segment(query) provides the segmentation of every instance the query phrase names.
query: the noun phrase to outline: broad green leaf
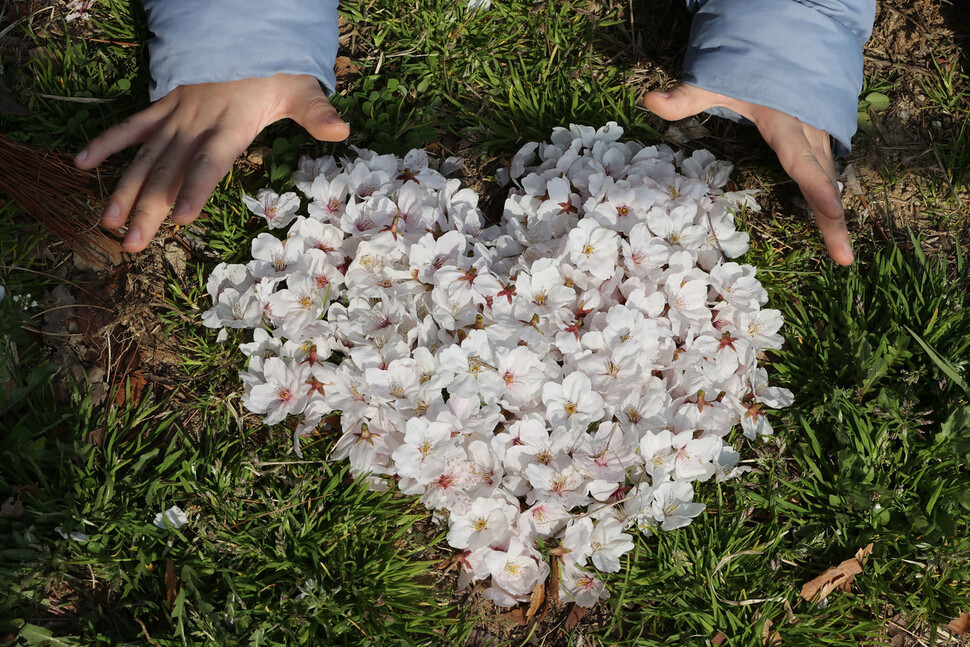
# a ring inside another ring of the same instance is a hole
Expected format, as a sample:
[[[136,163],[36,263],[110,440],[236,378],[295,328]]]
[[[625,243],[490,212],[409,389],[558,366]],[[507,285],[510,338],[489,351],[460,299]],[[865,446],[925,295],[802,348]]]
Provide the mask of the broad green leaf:
[[[877,111],[882,111],[887,110],[890,104],[890,100],[889,97],[882,93],[878,92],[872,92],[867,95],[865,99],[869,104],[870,109]]]
[[[53,632],[45,628],[30,624],[25,624],[20,631],[20,638],[26,641],[28,645],[37,645],[50,644],[53,636]]]

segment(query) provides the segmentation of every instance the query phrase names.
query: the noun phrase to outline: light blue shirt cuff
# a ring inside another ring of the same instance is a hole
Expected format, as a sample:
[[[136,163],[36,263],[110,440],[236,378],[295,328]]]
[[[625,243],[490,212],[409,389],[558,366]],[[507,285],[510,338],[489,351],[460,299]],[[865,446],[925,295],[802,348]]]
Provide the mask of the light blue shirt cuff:
[[[312,75],[321,82],[329,95],[336,87],[334,68],[338,42],[337,0],[144,0],[150,31],[155,35],[149,42],[150,68],[152,79],[149,91],[152,102],[159,99],[178,86],[183,85],[267,77],[279,73]]]
[[[688,6],[696,11],[692,24],[690,42],[684,62],[684,82],[740,100],[779,110],[828,133],[835,139],[837,154],[847,153],[857,126],[858,99],[863,80],[863,46],[871,32],[875,11],[875,0],[709,0],[705,2],[689,1]],[[739,120],[736,114],[721,109],[710,112]]]

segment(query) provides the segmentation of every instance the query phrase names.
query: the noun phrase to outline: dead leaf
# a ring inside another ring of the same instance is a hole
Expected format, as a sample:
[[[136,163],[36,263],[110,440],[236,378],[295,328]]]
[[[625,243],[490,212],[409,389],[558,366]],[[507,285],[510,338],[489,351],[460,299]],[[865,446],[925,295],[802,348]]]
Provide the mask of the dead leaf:
[[[323,418],[321,422],[317,424],[317,429],[321,434],[336,433],[343,434],[343,428],[340,422],[341,418],[339,414],[335,415],[330,415]]]
[[[178,583],[174,565],[172,558],[167,558],[165,567],[164,582],[166,589],[166,599],[170,612],[173,608],[178,594]]]
[[[546,598],[545,591],[545,583],[541,582],[533,591],[531,597],[530,604],[526,612],[526,619],[531,620],[539,610]]]
[[[845,168],[839,179],[852,194],[856,196],[864,196],[865,192],[860,183],[856,174],[853,164],[848,164]]]
[[[547,598],[549,606],[558,606],[560,600],[559,596],[560,568],[560,557],[552,554],[550,562],[550,568],[549,585],[547,591]]]
[[[702,139],[711,133],[709,130],[701,124],[699,120],[695,117],[691,117],[669,127],[664,134],[665,138],[679,145],[684,145],[694,140]]]
[[[93,444],[99,446],[102,444],[104,436],[104,428],[102,425],[91,430],[85,438],[85,442],[89,444]]]
[[[119,380],[115,387],[114,400],[114,404],[119,407],[124,407],[127,402],[138,402],[141,398],[147,383],[144,373],[139,367],[128,374],[123,381]]]
[[[873,544],[871,543],[865,547],[859,550],[853,558],[845,560],[837,566],[831,567],[812,580],[803,585],[800,595],[804,599],[810,602],[816,602],[827,597],[833,590],[840,589],[849,592],[852,579],[861,572],[866,559],[873,549]]]
[[[711,641],[713,645],[718,646],[724,643],[726,639],[726,635],[719,631],[718,631]]]
[[[770,619],[766,619],[762,631],[762,643],[766,645],[776,645],[781,644],[782,640],[778,631],[772,631],[771,628],[773,624]]]
[[[187,258],[188,254],[184,248],[176,242],[172,242],[164,245],[164,258],[166,262],[180,280],[184,275],[187,264]]]
[[[474,628],[470,633],[466,644],[470,647],[486,647],[500,642],[498,637],[479,628]]]
[[[18,518],[23,515],[25,511],[25,507],[22,501],[11,496],[0,506],[0,518],[9,519],[13,519]]]
[[[25,493],[35,498],[38,494],[37,488],[32,485],[28,485],[16,486],[12,489],[15,494]]]
[[[249,147],[245,153],[245,159],[250,163],[257,166],[262,166],[265,162],[267,160],[274,155],[273,149],[267,146],[258,144],[254,144]]]
[[[336,57],[335,66],[335,73],[337,78],[344,78],[358,73],[360,68],[353,63],[349,57],[343,56]]]
[[[581,607],[575,603],[572,603],[570,610],[564,623],[563,627],[566,632],[572,631],[587,612],[585,608]]]
[[[949,630],[958,635],[961,635],[970,633],[970,613],[964,612],[946,625]]]
[[[526,608],[519,606],[506,613],[499,614],[497,617],[498,620],[503,621],[510,622],[524,627],[528,622],[526,615]]]
[[[447,572],[453,568],[456,562],[453,557],[450,557],[442,560],[435,566],[436,570],[443,570]]]

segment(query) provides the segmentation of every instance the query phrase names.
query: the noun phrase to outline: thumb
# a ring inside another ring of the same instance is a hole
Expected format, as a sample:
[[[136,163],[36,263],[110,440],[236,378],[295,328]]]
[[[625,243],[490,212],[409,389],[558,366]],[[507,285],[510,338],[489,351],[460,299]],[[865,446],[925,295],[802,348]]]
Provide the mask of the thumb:
[[[303,84],[298,96],[294,97],[292,114],[292,118],[307,130],[309,134],[319,141],[341,141],[347,138],[350,132],[349,125],[343,120],[332,106],[318,83],[314,78],[310,84]]]
[[[697,114],[715,106],[717,102],[715,94],[688,84],[681,84],[668,91],[653,91],[646,94],[643,99],[644,106],[653,113],[668,121],[677,121]]]

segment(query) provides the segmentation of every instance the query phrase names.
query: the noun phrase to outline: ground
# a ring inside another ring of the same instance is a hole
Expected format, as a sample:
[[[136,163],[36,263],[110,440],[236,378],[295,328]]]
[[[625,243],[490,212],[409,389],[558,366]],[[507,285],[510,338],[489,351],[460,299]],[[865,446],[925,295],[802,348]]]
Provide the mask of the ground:
[[[351,1],[341,4],[340,86],[333,103],[352,124],[351,143],[397,153],[416,145],[467,159],[463,180],[485,196],[487,213],[500,215],[502,191],[491,178],[524,141],[547,139],[552,126],[618,120],[633,139],[707,149],[735,164],[734,183],[759,190],[760,212],[744,214],[741,224],[752,236],[751,261],[789,322],[787,349],[770,360],[775,378],[796,391],[796,406],[779,416],[776,438],[742,446],[756,478],[706,489],[707,514],[685,530],[643,540],[613,582],[614,599],[579,618],[573,605],[553,604],[533,620],[502,612],[480,599],[480,589],[456,592],[450,553],[428,515],[401,497],[368,495],[325,461],[336,430],[322,430],[305,443],[306,460],[292,457],[287,427],[266,428],[239,406],[239,354],[200,325],[206,275],[217,262],[241,259],[260,227],[242,208],[240,192],[285,184],[299,154],[338,153],[346,148],[314,143],[291,122],[269,128],[238,161],[197,224],[184,229],[167,225],[146,253],[128,256],[96,231],[97,204],[68,206],[78,230],[67,238],[51,224],[65,209],[10,184],[8,170],[55,162],[50,153],[72,154],[96,133],[147,103],[146,28],[137,6],[118,0],[91,3],[89,14],[66,24],[67,2],[10,0],[2,4],[0,114],[4,135],[41,151],[42,163],[0,148],[0,281],[8,293],[0,308],[1,421],[8,435],[0,472],[0,547],[6,563],[0,566],[0,639],[19,644],[135,643],[580,645],[747,644],[964,644],[970,607],[969,408],[963,377],[970,362],[970,302],[964,254],[970,233],[970,14],[959,0],[882,0],[865,54],[865,82],[852,154],[840,162],[849,225],[860,262],[850,271],[831,267],[795,187],[754,130],[706,116],[670,125],[638,108],[641,92],[677,82],[690,19],[680,2],[497,2],[488,13],[471,15],[457,2],[423,0],[404,7],[390,0]],[[852,583],[820,605],[800,599],[801,586],[871,543],[875,546]],[[176,502],[196,519],[190,532],[167,534],[150,526],[151,516]],[[95,195],[105,197],[133,152],[129,150],[89,180]],[[88,544],[75,544],[54,535],[53,526],[88,532]],[[50,166],[43,188],[53,193],[69,172]],[[33,114],[15,115],[18,102]]]

